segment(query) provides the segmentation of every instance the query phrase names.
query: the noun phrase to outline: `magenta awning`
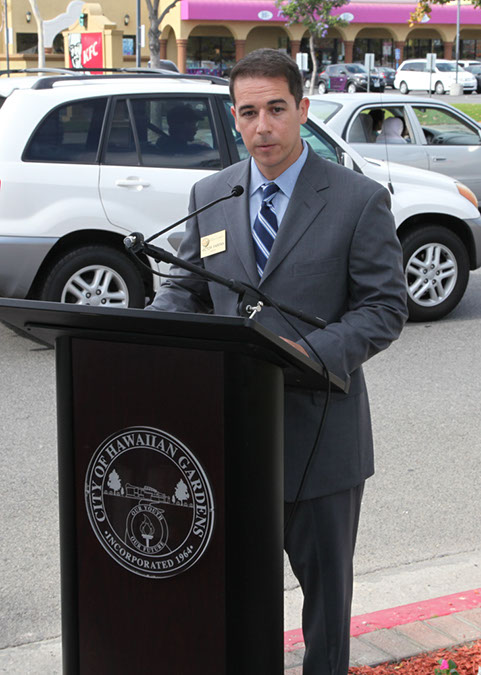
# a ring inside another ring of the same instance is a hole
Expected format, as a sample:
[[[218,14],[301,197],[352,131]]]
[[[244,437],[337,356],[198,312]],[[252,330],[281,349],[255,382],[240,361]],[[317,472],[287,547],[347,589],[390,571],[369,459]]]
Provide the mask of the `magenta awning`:
[[[263,21],[267,23],[281,23],[285,21],[272,0],[181,0],[181,20],[226,21]],[[349,13],[353,15],[352,23],[391,24],[405,24],[409,21],[410,13],[414,11],[416,4],[367,3],[352,2],[332,12],[336,14]],[[446,24],[456,24],[457,5],[453,4],[433,6],[429,23]],[[481,24],[481,9],[475,9],[470,5],[461,5],[461,26],[468,25]]]

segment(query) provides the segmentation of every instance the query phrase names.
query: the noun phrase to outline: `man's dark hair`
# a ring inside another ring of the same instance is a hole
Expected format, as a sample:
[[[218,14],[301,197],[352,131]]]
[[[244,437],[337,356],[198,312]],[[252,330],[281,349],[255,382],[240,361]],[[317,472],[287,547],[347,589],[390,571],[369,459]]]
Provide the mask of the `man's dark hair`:
[[[290,92],[294,97],[298,108],[303,95],[303,84],[302,77],[296,62],[283,52],[268,48],[263,48],[254,51],[248,54],[235,64],[230,74],[230,81],[229,88],[231,98],[235,106],[234,88],[235,80],[240,77],[268,77],[273,78],[284,77],[287,81]]]

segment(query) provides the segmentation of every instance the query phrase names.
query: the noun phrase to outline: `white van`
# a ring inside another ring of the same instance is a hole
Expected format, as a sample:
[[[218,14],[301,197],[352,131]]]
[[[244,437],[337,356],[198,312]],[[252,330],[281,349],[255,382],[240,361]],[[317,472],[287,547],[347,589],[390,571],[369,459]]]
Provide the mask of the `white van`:
[[[437,59],[432,73],[429,72],[426,59],[414,59],[404,61],[397,70],[394,81],[394,88],[399,89],[400,93],[406,94],[411,90],[420,90],[433,91],[437,94],[443,94],[449,91],[452,84],[457,82],[462,85],[464,93],[471,93],[476,91],[477,86],[476,79],[473,74],[466,71],[458,64],[457,81],[456,78],[456,62],[442,59]]]

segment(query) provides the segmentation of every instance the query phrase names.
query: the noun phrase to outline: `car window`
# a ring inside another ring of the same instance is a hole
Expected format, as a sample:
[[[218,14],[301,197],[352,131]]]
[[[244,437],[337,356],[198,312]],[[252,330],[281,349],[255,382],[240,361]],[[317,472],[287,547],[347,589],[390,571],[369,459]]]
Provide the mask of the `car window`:
[[[479,145],[481,140],[478,132],[463,120],[458,117],[453,113],[435,107],[425,106],[413,106],[413,109],[421,126],[428,144],[451,145]]]
[[[366,108],[359,112],[354,118],[348,132],[347,139],[349,143],[378,143],[382,142],[390,144],[397,143],[412,142],[413,137],[411,132],[409,123],[403,106],[390,107],[378,106],[379,107]],[[397,125],[386,121],[393,118],[399,119],[401,123]]]
[[[301,136],[319,156],[327,160],[339,163],[339,158],[334,144],[325,137],[308,122],[301,126]]]
[[[231,112],[232,102],[228,99],[223,98],[223,101],[225,109],[226,115],[226,119],[233,136],[234,141],[238,154],[239,161],[240,160],[246,159],[250,156],[244,144],[240,133],[236,130],[235,125],[235,121],[234,117]]]
[[[363,66],[355,64],[350,64],[345,66],[349,73],[364,73],[367,71],[366,70]]]
[[[106,105],[107,98],[99,98],[70,102],[51,111],[34,132],[27,146],[22,159],[26,161],[58,162],[65,163],[96,163],[100,136]]]
[[[126,99],[119,99],[116,103],[110,127],[104,159],[105,164],[141,165],[154,167],[203,169],[207,168],[220,169],[221,163],[207,98],[193,98],[188,100],[178,97],[145,96]]]
[[[436,67],[439,72],[451,72],[456,71],[456,65],[451,63],[438,63],[440,62],[436,63]],[[460,66],[458,66],[458,70],[461,71],[464,69]]]
[[[335,103],[331,101],[320,101],[311,99],[309,109],[312,114],[318,119],[323,122],[330,120],[342,107],[339,103]]]

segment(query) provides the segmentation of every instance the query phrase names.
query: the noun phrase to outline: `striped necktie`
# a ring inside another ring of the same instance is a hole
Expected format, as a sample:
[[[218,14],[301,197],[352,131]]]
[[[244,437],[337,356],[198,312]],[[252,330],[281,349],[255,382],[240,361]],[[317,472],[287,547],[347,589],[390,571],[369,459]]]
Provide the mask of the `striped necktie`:
[[[274,182],[262,185],[263,193],[261,206],[255,220],[253,227],[253,236],[257,269],[261,278],[268,258],[278,229],[278,221],[272,201],[274,195],[278,192],[279,188]]]

